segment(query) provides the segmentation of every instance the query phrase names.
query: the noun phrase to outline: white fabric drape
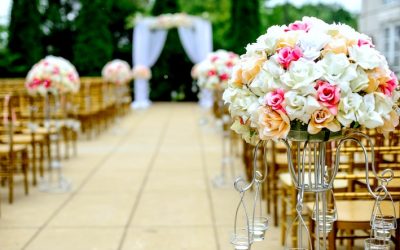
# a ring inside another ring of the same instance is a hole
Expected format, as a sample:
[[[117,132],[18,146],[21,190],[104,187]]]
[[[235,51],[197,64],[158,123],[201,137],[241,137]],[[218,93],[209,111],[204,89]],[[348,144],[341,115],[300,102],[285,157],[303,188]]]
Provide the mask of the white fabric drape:
[[[149,25],[149,21],[144,20],[137,23],[134,30],[133,39],[133,65],[142,65],[151,68],[155,63],[159,57],[161,53],[164,46],[167,35],[167,31],[159,29],[155,30],[150,29]],[[132,108],[144,108],[148,107],[151,103],[149,97],[149,84],[148,80],[142,79],[135,79],[135,94],[134,101],[132,104]]]
[[[191,61],[195,64],[199,63],[205,59],[208,54],[212,52],[212,30],[211,23],[206,20],[198,18],[193,19],[193,27],[179,27],[178,30],[180,40],[185,51]],[[211,107],[213,103],[213,95],[211,91],[205,89],[201,89],[199,96],[199,103],[201,107],[207,108]]]
[[[191,61],[195,64],[200,62],[205,59],[207,55],[212,51],[212,30],[210,22],[196,17],[193,21],[193,27],[179,27],[178,30],[180,40],[186,53]]]

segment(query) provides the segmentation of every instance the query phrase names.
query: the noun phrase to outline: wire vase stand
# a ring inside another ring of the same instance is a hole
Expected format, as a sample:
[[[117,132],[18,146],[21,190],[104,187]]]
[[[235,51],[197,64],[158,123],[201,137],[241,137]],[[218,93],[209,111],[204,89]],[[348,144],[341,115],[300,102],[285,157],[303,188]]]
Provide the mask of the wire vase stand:
[[[290,131],[286,139],[281,140],[287,149],[287,155],[288,169],[294,186],[297,192],[297,197],[295,207],[296,215],[287,228],[285,243],[285,250],[301,249],[306,250],[328,250],[328,242],[327,235],[331,232],[334,222],[339,218],[333,189],[335,178],[339,171],[340,163],[341,149],[346,142],[354,142],[361,150],[365,164],[365,184],[375,203],[371,217],[371,235],[364,243],[365,249],[389,249],[389,244],[392,231],[397,228],[395,207],[392,197],[386,187],[395,175],[389,168],[377,173],[374,163],[374,148],[371,138],[365,134],[358,131],[343,131],[332,133],[323,131],[316,135],[311,135],[304,131]],[[234,231],[231,242],[235,250],[242,250],[251,249],[252,244],[261,240],[259,226],[265,217],[256,212],[257,205],[262,204],[259,192],[260,186],[265,180],[268,172],[267,155],[267,145],[269,141],[260,141],[254,149],[253,173],[252,180],[248,183],[242,178],[238,178],[234,184],[235,189],[239,192],[240,200],[236,210],[234,225]],[[314,203],[311,218],[314,222],[315,242],[311,240],[311,229],[307,226],[304,208],[304,194],[314,197]],[[254,199],[251,211],[245,197],[250,189],[255,189]],[[262,145],[264,149],[264,154],[261,166],[257,161],[257,151]],[[389,211],[381,209],[382,202],[388,202],[393,209]],[[371,176],[376,180],[377,186],[373,189],[370,183]],[[238,228],[240,218],[244,218],[243,228]],[[331,143],[335,143],[336,147],[332,150],[326,150]],[[370,158],[365,143],[370,147]],[[267,225],[262,235],[264,240],[265,231],[268,227]],[[244,216],[239,216],[241,209]],[[292,231],[296,233],[291,235]]]

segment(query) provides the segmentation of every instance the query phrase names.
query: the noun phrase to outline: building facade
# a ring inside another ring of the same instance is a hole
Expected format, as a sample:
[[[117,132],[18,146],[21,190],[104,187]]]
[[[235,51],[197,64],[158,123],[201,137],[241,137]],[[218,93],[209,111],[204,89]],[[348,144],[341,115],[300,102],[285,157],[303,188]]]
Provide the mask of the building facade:
[[[389,63],[391,69],[400,75],[400,0],[362,0],[362,7],[359,19],[359,31],[372,37],[374,43],[377,49],[385,55]]]

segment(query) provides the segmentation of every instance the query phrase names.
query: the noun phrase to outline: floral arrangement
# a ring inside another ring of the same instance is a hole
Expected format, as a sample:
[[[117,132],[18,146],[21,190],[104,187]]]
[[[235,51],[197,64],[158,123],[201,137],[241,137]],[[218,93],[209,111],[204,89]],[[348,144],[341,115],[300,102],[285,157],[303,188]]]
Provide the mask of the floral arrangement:
[[[153,29],[169,29],[179,27],[188,27],[192,26],[192,18],[188,15],[184,13],[178,13],[174,14],[163,14],[154,18],[155,19],[151,19],[150,26]]]
[[[133,77],[131,69],[129,64],[125,61],[118,59],[116,59],[109,62],[103,67],[102,72],[102,76],[104,80],[105,81],[114,83],[118,85],[124,84],[130,81]]]
[[[151,79],[152,76],[151,71],[149,68],[143,65],[138,65],[134,67],[133,72],[133,77],[136,79],[142,79],[147,80]]]
[[[199,64],[195,64],[192,68],[191,71],[191,75],[192,79],[196,80],[197,78],[198,80],[199,75],[198,68]]]
[[[25,85],[27,89],[30,94],[39,94],[44,95],[48,92],[59,93],[67,93],[71,92],[75,93],[79,90],[80,86],[79,76],[74,66],[67,60],[61,57],[56,57],[50,55],[41,60],[33,66],[27,75]]]
[[[224,89],[228,86],[228,81],[231,77],[233,67],[238,63],[239,59],[238,55],[224,50],[216,50],[218,51],[209,54],[206,59],[199,63],[196,67],[196,72],[198,79],[197,83],[200,88],[213,89]]]
[[[244,54],[235,68],[228,87],[225,91],[223,97],[229,108],[234,121],[232,128],[248,142],[253,144],[261,140],[286,138],[290,130],[306,131],[310,136],[322,132],[337,132],[347,128],[356,128],[360,126],[371,129],[375,128],[381,133],[385,134],[394,130],[399,123],[399,117],[397,103],[400,95],[398,87],[398,81],[394,73],[389,70],[386,59],[375,49],[370,37],[359,33],[347,25],[341,24],[328,24],[316,18],[306,17],[287,26],[272,26],[253,43],[248,45]]]

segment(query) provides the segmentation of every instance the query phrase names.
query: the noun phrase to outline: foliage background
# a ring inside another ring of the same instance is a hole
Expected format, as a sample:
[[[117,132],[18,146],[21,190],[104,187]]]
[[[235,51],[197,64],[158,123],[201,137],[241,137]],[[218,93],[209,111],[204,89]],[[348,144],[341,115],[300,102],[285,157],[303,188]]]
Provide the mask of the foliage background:
[[[0,26],[0,77],[24,77],[32,65],[46,55],[51,54],[64,57],[69,60],[75,65],[82,76],[93,76],[100,75],[101,69],[105,63],[114,58],[120,58],[131,63],[132,57],[132,25],[125,25],[128,19],[138,13],[142,15],[158,15],[164,13],[185,12],[192,15],[198,15],[211,20],[213,27],[213,39],[214,49],[228,49],[240,54],[244,52],[245,45],[254,40],[265,31],[267,27],[277,24],[286,24],[298,19],[305,15],[318,17],[328,22],[340,22],[348,24],[356,28],[357,24],[357,17],[336,5],[327,5],[323,4],[313,5],[309,4],[297,7],[288,3],[272,7],[267,7],[268,0],[111,0],[13,0],[10,23],[8,27]],[[152,70],[153,76],[151,83],[151,100],[179,100],[189,101],[196,100],[197,94],[190,77],[190,70],[193,66],[185,54],[182,47],[176,30],[170,30],[167,38],[166,45],[158,61]]]

